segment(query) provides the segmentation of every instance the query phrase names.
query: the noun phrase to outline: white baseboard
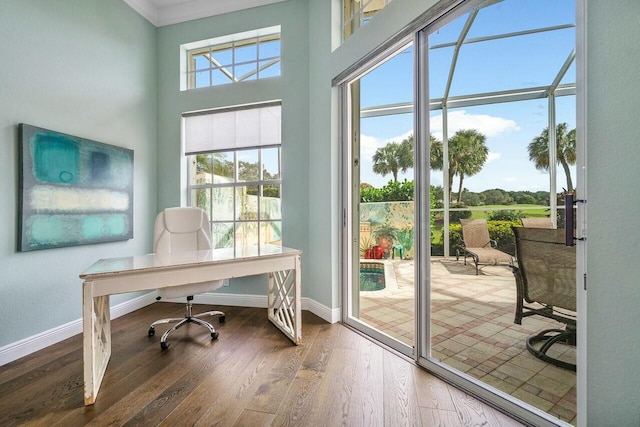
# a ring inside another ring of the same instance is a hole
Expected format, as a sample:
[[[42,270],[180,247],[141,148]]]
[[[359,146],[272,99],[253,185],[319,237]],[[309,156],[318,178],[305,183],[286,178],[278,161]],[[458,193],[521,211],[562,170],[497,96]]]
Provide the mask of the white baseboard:
[[[204,304],[248,307],[267,308],[268,302],[266,295],[246,295],[222,293],[206,293],[194,297],[194,302]],[[329,323],[335,323],[341,320],[341,308],[332,309],[312,299],[301,297],[302,310],[307,310],[311,312]],[[183,302],[183,299],[172,299],[164,301],[168,302]]]
[[[83,332],[82,320],[81,318],[59,326],[0,348],[0,366],[4,365],[25,356]],[[194,302],[203,304],[267,308],[267,295],[247,295],[216,293],[210,293],[195,296]],[[156,292],[151,292],[111,307],[111,320],[120,317],[155,302]],[[341,308],[332,309],[309,298],[301,298],[302,310],[308,310],[329,323],[337,323],[340,319]],[[173,300],[164,300],[168,302],[184,302],[183,298]]]
[[[67,323],[0,348],[0,366],[4,365],[32,353],[52,345],[83,332],[82,318]],[[152,292],[130,300],[126,301],[115,306],[111,307],[111,320],[129,313],[155,302],[156,292]]]

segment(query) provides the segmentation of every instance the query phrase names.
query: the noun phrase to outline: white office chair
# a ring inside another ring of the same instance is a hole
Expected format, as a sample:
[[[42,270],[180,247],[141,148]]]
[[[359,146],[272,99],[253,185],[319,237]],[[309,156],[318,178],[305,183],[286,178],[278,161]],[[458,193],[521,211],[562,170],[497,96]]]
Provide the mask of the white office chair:
[[[202,209],[190,207],[167,208],[156,217],[154,228],[154,253],[160,255],[175,252],[193,251],[211,249],[211,234],[208,216]],[[155,336],[155,326],[161,324],[179,322],[163,334],[161,340],[161,349],[166,350],[169,346],[167,339],[170,334],[187,323],[196,323],[209,329],[212,339],[217,339],[219,335],[211,324],[201,319],[201,317],[219,315],[219,322],[223,324],[226,315],[220,311],[210,311],[195,315],[192,314],[192,305],[193,295],[214,290],[222,286],[223,282],[219,280],[190,284],[158,289],[159,296],[155,299],[187,297],[186,314],[184,318],[171,318],[158,320],[152,323],[148,332],[148,337]]]

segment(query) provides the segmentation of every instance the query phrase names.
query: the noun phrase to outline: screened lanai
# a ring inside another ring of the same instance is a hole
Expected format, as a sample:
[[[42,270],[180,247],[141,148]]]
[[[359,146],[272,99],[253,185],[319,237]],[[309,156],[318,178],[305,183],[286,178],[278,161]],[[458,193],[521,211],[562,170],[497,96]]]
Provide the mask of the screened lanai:
[[[347,240],[346,323],[410,356],[426,357],[436,372],[444,365],[458,372],[526,404],[554,419],[576,424],[576,374],[542,363],[526,351],[525,338],[539,329],[564,327],[558,323],[532,317],[515,325],[516,285],[510,266],[483,266],[478,271],[454,257],[461,244],[461,219],[487,219],[490,234],[501,250],[515,256],[514,237],[510,227],[520,225],[521,218],[547,218],[555,228],[564,228],[564,194],[576,190],[576,60],[575,3],[570,0],[496,0],[472,3],[475,7],[453,10],[415,33],[379,50],[371,61],[344,80],[348,114],[348,145],[345,149],[347,215],[351,220]],[[560,355],[575,360],[575,348]]]
[[[441,141],[442,158],[450,157],[448,140],[457,130],[478,127],[485,130],[489,151],[485,170],[465,178],[464,183],[476,187],[470,191],[488,190],[508,185],[512,191],[531,192],[548,192],[545,214],[557,224],[559,211],[564,209],[558,197],[575,189],[567,185],[567,176],[575,186],[575,132],[568,135],[575,127],[576,68],[575,63],[575,22],[573,2],[561,1],[487,1],[429,36],[429,102],[431,134]],[[364,138],[375,138],[382,142],[399,141],[410,132],[413,119],[412,66],[413,48],[411,44],[360,80],[361,132]],[[450,212],[505,209],[479,204],[458,203],[452,193],[458,193],[457,185],[451,189],[449,163],[443,162],[441,169],[431,171],[431,185],[443,187],[434,212],[441,220],[436,223],[445,232],[443,253],[450,254],[449,224],[457,222],[455,214],[452,222]],[[543,153],[547,158],[542,170],[536,169],[536,162],[530,159],[528,145],[542,133],[548,140]],[[509,200],[521,215],[541,215],[538,208]],[[392,94],[387,84],[379,84],[386,74],[405,81],[396,85]],[[377,138],[375,134],[378,127],[396,127],[398,134],[390,137],[388,131]],[[560,135],[561,156],[568,157],[568,170],[564,170],[560,161],[550,160],[558,157],[558,140]],[[524,166],[535,182],[515,176],[515,172]],[[372,104],[378,99],[389,99],[390,103]],[[557,126],[564,123],[566,127],[562,132]],[[489,168],[496,179],[490,180]],[[545,134],[545,129],[558,129]],[[505,172],[496,174],[499,167]],[[503,152],[505,146],[511,150]]]

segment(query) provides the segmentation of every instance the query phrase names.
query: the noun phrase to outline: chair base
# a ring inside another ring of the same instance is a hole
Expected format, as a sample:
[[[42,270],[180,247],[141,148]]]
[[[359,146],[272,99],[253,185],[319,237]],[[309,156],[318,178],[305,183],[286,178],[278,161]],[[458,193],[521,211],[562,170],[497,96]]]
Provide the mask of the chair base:
[[[192,303],[193,297],[187,297],[186,314],[184,318],[170,318],[158,320],[152,323],[148,331],[148,336],[151,337],[155,335],[155,326],[160,324],[177,323],[162,335],[160,345],[162,350],[167,350],[171,344],[167,340],[171,333],[188,323],[195,323],[209,329],[211,335],[211,339],[214,340],[218,338],[219,334],[209,322],[201,319],[201,317],[219,315],[219,323],[225,323],[225,313],[220,311],[209,311],[195,315],[192,314]]]
[[[576,371],[576,365],[562,360],[556,359],[546,354],[553,344],[563,344],[575,347],[576,343],[576,328],[571,325],[567,325],[566,329],[552,329],[544,330],[534,336],[530,337],[526,340],[526,347],[535,357],[554,365],[569,370]],[[535,345],[542,342],[538,349]]]

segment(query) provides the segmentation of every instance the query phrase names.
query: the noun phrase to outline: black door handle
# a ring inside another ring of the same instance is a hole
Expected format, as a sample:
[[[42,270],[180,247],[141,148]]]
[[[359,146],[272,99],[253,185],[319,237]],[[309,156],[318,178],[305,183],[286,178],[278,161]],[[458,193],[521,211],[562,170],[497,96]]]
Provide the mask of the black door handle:
[[[574,238],[573,234],[574,226],[574,218],[573,213],[574,197],[573,193],[568,193],[570,194],[565,194],[565,198],[564,202],[565,206],[565,246],[574,246]]]

